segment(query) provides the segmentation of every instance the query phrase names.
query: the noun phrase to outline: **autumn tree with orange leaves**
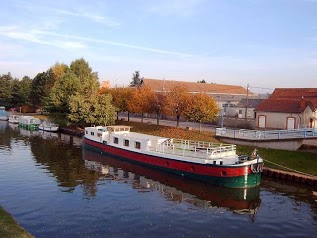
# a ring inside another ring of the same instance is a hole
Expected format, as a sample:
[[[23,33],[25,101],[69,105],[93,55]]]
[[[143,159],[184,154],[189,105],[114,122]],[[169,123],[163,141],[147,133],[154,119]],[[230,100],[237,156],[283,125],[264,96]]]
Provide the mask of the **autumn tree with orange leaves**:
[[[201,131],[201,125],[202,123],[211,121],[215,119],[219,112],[219,109],[213,98],[204,93],[200,93],[198,94],[193,94],[191,95],[186,108],[185,111],[184,116],[187,120],[195,122],[199,122],[199,131]]]
[[[180,126],[179,125],[179,121],[181,116],[184,116],[184,112],[185,114],[190,99],[190,95],[186,87],[182,85],[177,85],[173,87],[172,87],[168,93],[167,92],[166,101],[166,105],[165,110],[166,114],[176,116],[177,122],[176,127]]]
[[[153,106],[155,103],[156,95],[152,89],[148,87],[139,87],[135,89],[134,89],[128,102],[128,108],[130,112],[138,113],[141,114],[141,122],[143,123],[144,112],[145,113],[150,113],[154,112]]]
[[[112,101],[113,105],[117,108],[117,121],[118,119],[118,113],[121,112],[128,112],[128,122],[129,120],[129,114],[128,101],[130,100],[132,93],[135,89],[126,87],[127,88],[120,88],[102,89],[101,91],[102,95],[104,93],[109,93],[111,94],[113,99]]]

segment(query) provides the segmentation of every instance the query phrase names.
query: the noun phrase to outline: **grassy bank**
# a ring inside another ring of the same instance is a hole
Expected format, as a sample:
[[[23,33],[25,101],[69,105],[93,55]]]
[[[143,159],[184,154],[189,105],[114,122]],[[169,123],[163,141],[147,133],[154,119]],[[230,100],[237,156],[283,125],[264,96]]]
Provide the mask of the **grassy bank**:
[[[5,211],[4,211],[2,207],[0,207],[0,237],[7,238],[35,238],[27,232],[22,228],[19,225],[12,217],[12,216]]]
[[[265,166],[269,167],[284,170],[288,170],[284,168],[285,167],[305,173],[317,176],[317,154],[315,153],[299,151],[291,151],[271,149],[258,148],[258,152],[263,159],[265,159]],[[120,121],[119,125],[121,124],[132,126],[132,131],[148,134],[166,137],[177,138],[202,141],[221,142],[215,138],[215,133],[205,131],[201,132],[194,130],[188,131],[184,129],[172,127],[164,126],[159,126],[150,124],[133,122]],[[237,154],[251,154],[254,148],[255,147],[241,146],[237,146]],[[272,163],[274,163],[283,166],[283,167],[277,166]]]

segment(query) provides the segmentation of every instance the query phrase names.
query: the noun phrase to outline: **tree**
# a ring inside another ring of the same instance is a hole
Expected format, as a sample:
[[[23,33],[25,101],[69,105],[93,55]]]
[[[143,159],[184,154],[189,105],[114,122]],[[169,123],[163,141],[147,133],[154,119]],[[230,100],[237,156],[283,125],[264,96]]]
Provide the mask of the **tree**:
[[[166,102],[166,98],[165,94],[161,93],[156,93],[155,96],[151,102],[152,102],[152,106],[153,110],[156,114],[157,118],[157,125],[159,125],[159,119],[161,115],[164,111],[165,104]]]
[[[140,85],[141,83],[140,73],[139,72],[141,71],[135,71],[133,74],[132,80],[130,84],[131,87],[132,85],[132,87]]]
[[[79,92],[80,86],[80,82],[76,75],[70,70],[69,70],[64,74],[63,74],[61,78],[58,78],[53,87],[50,93],[49,101],[48,102],[46,107],[48,111],[52,112],[69,113],[70,111],[70,98],[78,92]]]
[[[95,94],[99,89],[98,73],[92,71],[92,69],[89,65],[88,62],[82,58],[76,60],[71,63],[70,68],[73,73],[77,76],[80,82],[80,90],[79,90],[84,96],[89,97]]]
[[[19,83],[20,85],[18,93],[19,96],[21,101],[21,105],[25,104],[26,105],[30,105],[30,95],[32,83],[32,78],[31,80],[28,76],[24,76],[20,82]]]
[[[5,74],[1,75],[0,80],[0,105],[5,106],[10,106],[10,103],[9,103],[12,97],[12,85],[11,83],[13,79],[10,73]]]
[[[69,69],[69,67],[65,64],[57,62],[49,69],[51,69],[53,77],[54,77],[54,81],[56,81],[61,78],[62,78],[64,74],[66,74]]]
[[[89,98],[85,98],[83,94],[77,93],[71,97],[70,102],[70,113],[68,117],[71,121],[76,123],[80,125],[87,125],[91,124],[98,125],[111,125],[115,122],[116,108],[111,104],[112,98],[110,94],[93,95],[93,96]]]
[[[54,84],[54,78],[51,70],[47,70],[46,72],[38,73],[32,82],[30,94],[30,99],[33,106],[37,108],[43,108],[46,104],[49,98],[50,92]]]
[[[118,119],[118,112],[124,112],[128,111],[128,122],[129,120],[129,114],[128,101],[130,100],[132,93],[135,90],[132,88],[125,87],[127,88],[113,88],[109,90],[103,90],[105,89],[101,90],[105,92],[102,93],[110,93],[112,96],[112,101],[113,105],[117,108],[117,121]]]
[[[143,119],[144,113],[149,113],[153,112],[153,101],[155,98],[155,94],[150,87],[137,87],[132,93],[131,98],[128,102],[128,108],[130,112],[139,113],[142,115],[141,117],[141,121],[143,124]]]
[[[205,83],[207,82],[203,79],[199,81],[196,82],[199,83]]]
[[[166,106],[165,110],[166,114],[176,116],[177,122],[176,127],[180,126],[179,125],[179,121],[181,116],[183,116],[187,107],[188,101],[190,97],[190,95],[188,92],[186,87],[181,85],[182,84],[178,84],[173,87],[170,90],[167,95],[166,100]]]
[[[205,122],[211,121],[215,119],[219,112],[219,109],[213,98],[204,93],[201,93],[197,94],[192,94],[189,100],[188,99],[188,104],[184,113],[184,116],[187,120],[195,122],[199,122],[199,129],[201,132],[201,124]]]

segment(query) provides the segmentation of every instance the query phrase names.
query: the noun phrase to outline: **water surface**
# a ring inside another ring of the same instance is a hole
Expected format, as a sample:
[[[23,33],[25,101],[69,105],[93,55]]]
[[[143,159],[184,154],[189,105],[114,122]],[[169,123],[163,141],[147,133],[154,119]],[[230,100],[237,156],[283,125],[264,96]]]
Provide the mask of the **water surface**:
[[[315,188],[298,186],[263,178],[261,186],[250,189],[231,189],[214,186],[118,160],[81,149],[80,139],[61,134],[26,131],[10,125],[5,122],[0,122],[0,204],[26,229],[36,237],[233,237],[314,237],[317,233],[317,193]]]

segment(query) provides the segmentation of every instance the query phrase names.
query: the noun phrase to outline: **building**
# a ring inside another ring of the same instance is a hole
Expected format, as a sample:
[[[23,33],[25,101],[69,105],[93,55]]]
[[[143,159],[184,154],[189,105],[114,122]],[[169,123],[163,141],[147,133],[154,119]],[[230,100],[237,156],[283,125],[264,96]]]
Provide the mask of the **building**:
[[[186,87],[189,93],[205,93],[209,95],[214,99],[217,104],[219,108],[224,108],[224,116],[229,108],[238,104],[242,99],[247,97],[252,98],[257,97],[257,96],[241,86],[220,84],[208,83],[202,83],[190,82],[167,80],[154,79],[142,78],[141,85],[147,86],[151,88],[155,92],[169,92],[171,88],[177,85],[181,85]]]
[[[255,108],[256,116],[256,127],[261,128],[284,129],[311,128],[317,128],[317,117],[316,113],[317,103],[317,88],[276,88],[269,99],[263,101]]]
[[[228,108],[227,112],[227,116],[230,117],[245,118],[249,119],[253,119],[255,118],[255,114],[254,109],[265,99],[257,99],[251,98],[249,99],[243,98],[238,104],[230,108]]]

